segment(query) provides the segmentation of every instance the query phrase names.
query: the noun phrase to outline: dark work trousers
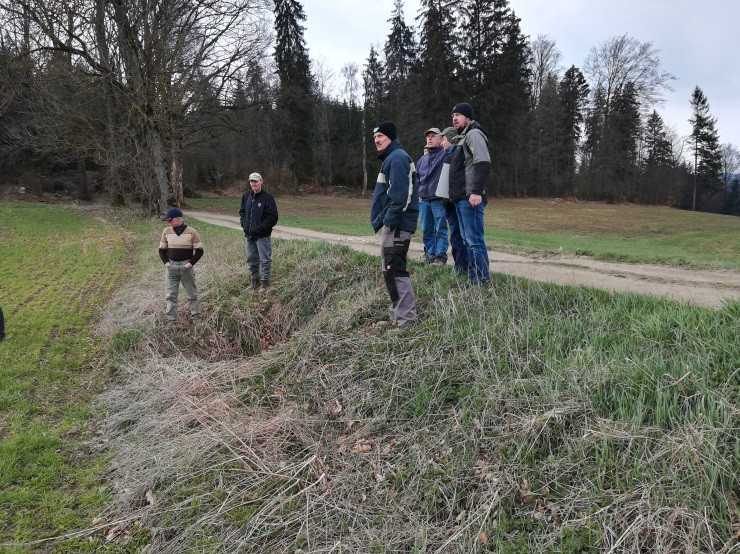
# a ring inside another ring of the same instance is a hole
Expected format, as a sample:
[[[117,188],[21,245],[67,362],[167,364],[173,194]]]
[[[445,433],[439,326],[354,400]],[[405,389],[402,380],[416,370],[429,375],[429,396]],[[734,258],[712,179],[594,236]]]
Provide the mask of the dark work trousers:
[[[400,230],[393,231],[387,226],[383,226],[381,237],[381,255],[383,274],[391,302],[389,313],[391,322],[400,326],[417,323],[415,300],[406,263],[410,240],[413,233]]]

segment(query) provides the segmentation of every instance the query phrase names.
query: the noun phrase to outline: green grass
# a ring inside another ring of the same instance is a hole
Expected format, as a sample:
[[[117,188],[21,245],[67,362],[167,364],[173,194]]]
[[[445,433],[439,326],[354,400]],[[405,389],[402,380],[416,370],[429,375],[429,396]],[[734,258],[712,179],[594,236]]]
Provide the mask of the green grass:
[[[274,240],[273,290],[263,299],[249,292],[242,237],[237,231],[197,222],[207,250],[198,270],[205,318],[195,331],[162,332],[140,313],[161,313],[161,296],[139,295],[143,287],[162,288],[156,245],[163,223],[107,210],[105,224],[90,213],[54,206],[1,204],[0,237],[4,245],[0,300],[6,314],[8,338],[0,347],[0,550],[26,552],[37,546],[9,546],[88,528],[97,514],[139,515],[144,508],[136,487],[153,490],[158,503],[143,528],[128,543],[107,545],[109,551],[200,549],[213,552],[246,536],[253,551],[329,550],[340,542],[347,551],[461,551],[582,553],[615,550],[709,551],[734,548],[733,527],[738,520],[740,345],[737,338],[740,303],[730,302],[718,311],[646,297],[543,284],[494,273],[491,289],[469,289],[449,269],[410,264],[422,325],[395,337],[372,324],[386,315],[388,302],[376,258],[332,244]],[[651,256],[651,244],[684,236],[689,265],[730,264],[710,259],[729,238],[735,219],[706,220],[703,234],[696,213],[674,225],[653,219],[678,212],[645,209],[646,218],[623,206],[630,228],[615,233],[619,213],[588,205],[579,224],[602,219],[600,233],[632,243],[596,245],[601,254]],[[574,240],[568,248],[588,248],[593,242],[552,214],[539,219],[528,202],[501,216],[510,243],[537,250],[537,240]],[[367,206],[341,208],[341,218],[320,202],[298,214],[292,200],[278,200],[282,221],[326,222],[329,230],[365,225],[355,220]],[[104,551],[99,534],[92,543],[70,540],[36,545],[57,552]],[[92,326],[106,305],[122,324],[101,345]],[[103,397],[107,417],[94,407],[104,379],[99,370],[106,361],[117,382],[109,381]],[[109,482],[137,484],[113,499]],[[96,431],[102,422],[111,450],[102,450]],[[359,440],[372,445],[369,453],[352,450]],[[109,298],[124,276],[130,277],[111,303]]]
[[[88,453],[100,439],[95,434],[96,421],[101,415],[91,408],[101,382],[96,371],[101,349],[93,327],[116,284],[127,271],[126,250],[122,237],[109,225],[63,207],[23,204],[0,204],[0,240],[3,244],[3,259],[0,265],[0,302],[5,314],[7,339],[0,344],[0,536],[0,543],[16,543],[40,539],[91,525],[92,518],[103,505],[105,498],[96,478],[106,460]]]
[[[283,342],[262,354],[251,349],[238,378],[230,358],[210,359],[195,375],[210,372],[209,401],[217,397],[232,408],[211,430],[179,429],[165,439],[150,425],[144,407],[153,402],[164,412],[179,405],[166,383],[185,368],[176,368],[152,391],[150,381],[128,383],[112,413],[123,410],[129,425],[116,440],[158,444],[174,459],[193,455],[180,444],[203,444],[191,466],[155,465],[145,459],[132,470],[142,483],[155,479],[167,508],[167,525],[181,530],[178,539],[193,544],[204,533],[216,544],[232,536],[249,536],[253,550],[287,550],[307,539],[301,534],[311,528],[311,547],[328,549],[339,542],[352,551],[434,551],[450,540],[449,551],[474,551],[481,530],[487,534],[486,552],[607,552],[621,536],[624,551],[709,551],[733,544],[740,451],[736,442],[740,396],[740,344],[736,339],[740,305],[735,301],[716,311],[637,295],[543,284],[496,274],[490,290],[467,289],[449,269],[411,264],[422,325],[396,337],[372,325],[386,314],[388,303],[376,259],[339,246],[298,241],[274,241],[274,290],[259,303],[243,291],[242,274],[219,271],[211,295],[218,300],[216,320],[258,324],[263,337],[283,329]],[[217,235],[220,252],[233,255],[241,249],[241,236]],[[211,442],[222,425],[238,431],[234,438]],[[352,446],[362,439],[372,446],[368,453],[355,452]],[[150,359],[139,358],[139,374],[148,375]],[[268,467],[245,472],[255,458]],[[314,485],[322,472],[328,479],[326,486]],[[138,398],[139,406],[127,406],[126,398]],[[159,350],[155,339],[148,351]]]
[[[588,255],[602,260],[660,264],[685,267],[740,270],[740,217],[691,212],[661,207],[538,200],[499,199],[493,198],[486,209],[485,234],[489,247],[512,253],[564,253]],[[340,234],[360,236],[372,234],[368,221],[371,199],[321,196],[300,197],[286,196],[277,198],[281,224]],[[194,208],[238,216],[239,199],[225,198],[188,199],[188,204]]]

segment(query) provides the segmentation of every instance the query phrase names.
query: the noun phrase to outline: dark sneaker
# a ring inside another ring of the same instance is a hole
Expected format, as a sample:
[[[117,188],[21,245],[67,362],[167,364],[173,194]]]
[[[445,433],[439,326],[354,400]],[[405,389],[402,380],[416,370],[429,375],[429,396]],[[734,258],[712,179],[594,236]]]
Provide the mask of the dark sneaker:
[[[447,264],[447,260],[445,258],[437,257],[436,257],[432,263],[433,265],[444,266]]]

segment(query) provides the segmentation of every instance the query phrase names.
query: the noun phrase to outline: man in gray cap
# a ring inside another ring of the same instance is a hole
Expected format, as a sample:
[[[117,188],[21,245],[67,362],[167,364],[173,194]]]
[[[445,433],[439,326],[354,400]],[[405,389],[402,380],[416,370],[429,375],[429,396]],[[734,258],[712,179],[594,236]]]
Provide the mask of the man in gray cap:
[[[166,319],[168,324],[175,324],[177,317],[177,310],[179,286],[181,282],[189,299],[191,321],[200,318],[200,309],[195,278],[194,266],[202,256],[204,252],[203,243],[197,231],[183,222],[183,212],[175,207],[167,211],[162,220],[168,222],[170,227],[164,228],[159,245],[159,255],[166,268]]]
[[[442,265],[447,264],[448,236],[448,228],[443,201],[445,197],[438,194],[438,185],[445,156],[445,152],[441,145],[442,133],[438,128],[432,127],[425,132],[426,141],[425,154],[417,161],[417,171],[419,175],[419,218],[424,246],[426,263]]]
[[[261,175],[255,172],[249,175],[250,189],[242,196],[240,211],[240,222],[245,234],[247,264],[250,271],[253,290],[259,290],[260,295],[268,291],[271,273],[271,258],[272,254],[271,237],[272,230],[278,221],[278,211],[274,197],[264,189],[264,181]]]

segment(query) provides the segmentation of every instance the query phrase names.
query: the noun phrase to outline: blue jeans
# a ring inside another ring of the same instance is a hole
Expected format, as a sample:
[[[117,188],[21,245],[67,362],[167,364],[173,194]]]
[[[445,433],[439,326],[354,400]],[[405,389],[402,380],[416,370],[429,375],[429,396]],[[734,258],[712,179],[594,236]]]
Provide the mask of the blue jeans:
[[[260,238],[245,237],[246,252],[247,264],[249,268],[252,280],[258,280],[269,281],[271,273],[271,258],[272,252],[271,241],[271,237],[258,237]]]
[[[484,237],[484,215],[485,203],[480,204],[474,208],[470,204],[468,198],[455,202],[462,237],[467,247],[467,253],[469,265],[468,270],[469,283],[477,285],[487,281],[489,277],[489,259]]]
[[[455,205],[449,201],[445,203],[446,216],[449,229],[449,237],[454,263],[454,268],[456,272],[467,273],[468,269],[468,265],[467,248],[461,234],[457,212]]]
[[[422,233],[422,239],[424,244],[428,259],[433,261],[436,257],[447,261],[448,238],[448,231],[446,214],[442,200],[422,200],[419,204],[419,214]]]

